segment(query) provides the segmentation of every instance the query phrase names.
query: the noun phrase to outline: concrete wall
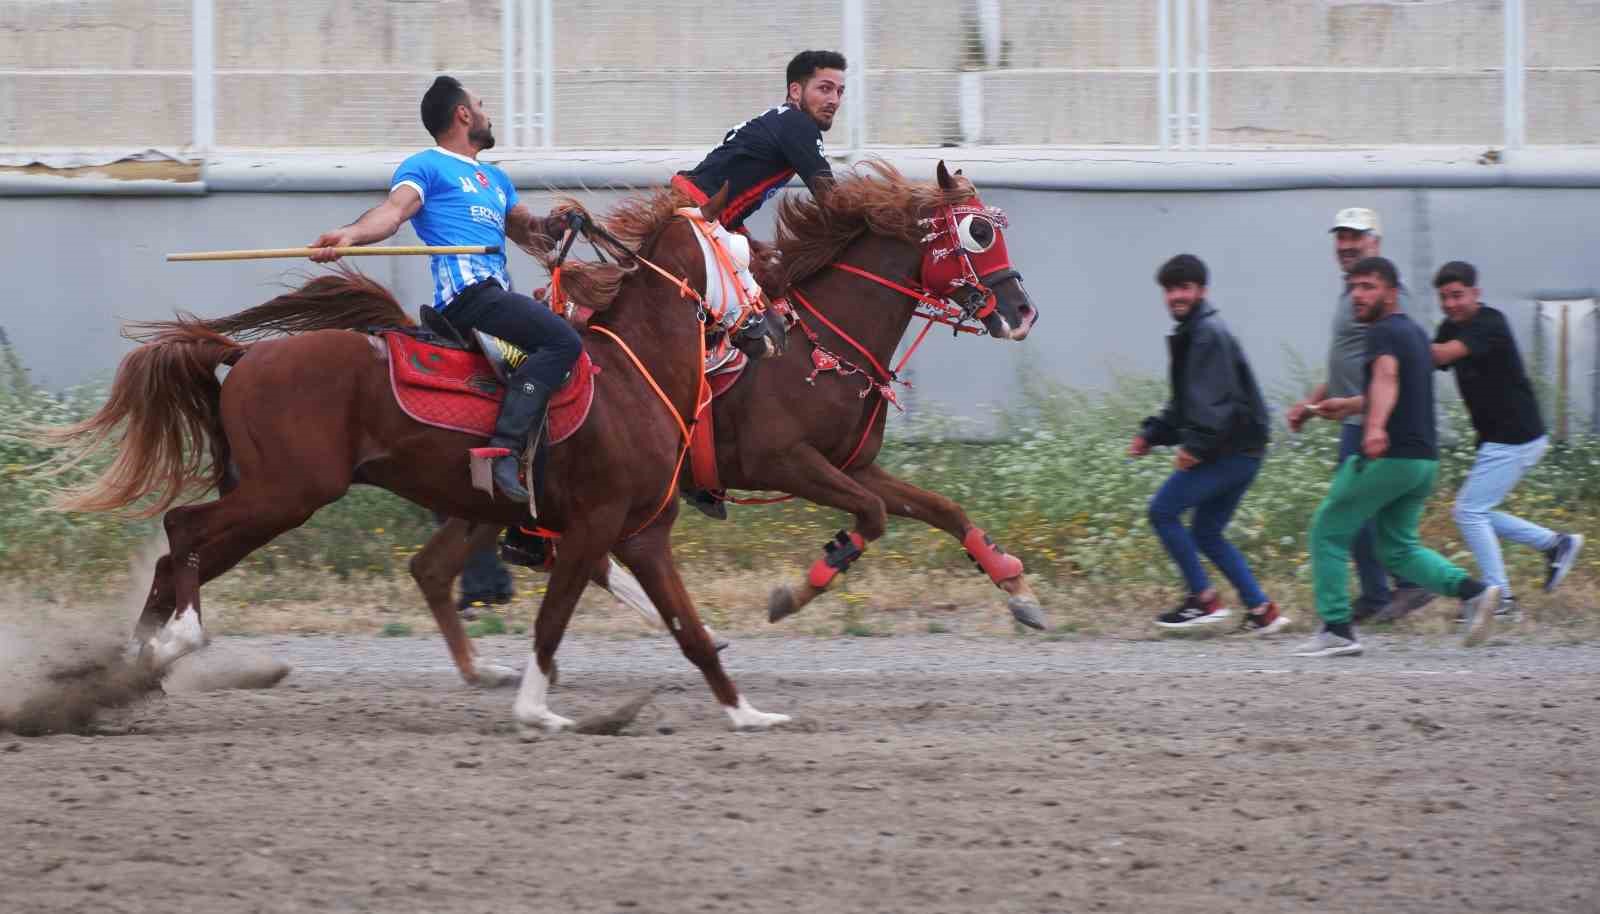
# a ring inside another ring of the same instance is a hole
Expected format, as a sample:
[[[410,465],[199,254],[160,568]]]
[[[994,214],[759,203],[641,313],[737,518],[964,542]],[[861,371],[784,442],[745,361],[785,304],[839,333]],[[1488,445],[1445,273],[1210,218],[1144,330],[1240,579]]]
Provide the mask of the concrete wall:
[[[913,408],[930,413],[981,416],[1010,400],[1020,368],[1075,386],[1104,385],[1118,373],[1153,375],[1163,370],[1168,322],[1151,274],[1164,258],[1184,250],[1202,256],[1213,270],[1212,294],[1269,385],[1289,380],[1293,352],[1318,365],[1339,287],[1327,227],[1336,209],[1356,204],[1378,208],[1388,229],[1385,250],[1419,294],[1428,326],[1438,318],[1427,279],[1442,261],[1461,258],[1479,265],[1487,301],[1510,308],[1525,327],[1533,299],[1546,292],[1600,288],[1600,263],[1593,255],[1592,213],[1600,206],[1600,190],[1488,188],[1441,190],[1318,190],[1216,193],[1111,193],[990,190],[985,202],[1006,208],[1012,222],[1007,243],[1042,316],[1037,332],[1023,345],[933,333],[913,364]],[[117,336],[118,319],[161,318],[178,308],[216,316],[261,302],[310,263],[260,261],[219,264],[166,264],[161,255],[170,251],[264,246],[308,241],[325,228],[349,221],[380,198],[377,194],[239,194],[192,197],[45,197],[4,199],[0,236],[11,284],[2,323],[40,382],[55,387],[110,374],[127,344]],[[416,258],[370,259],[360,265],[412,305],[430,300],[426,263]],[[522,253],[513,252],[513,276],[523,289],[545,281]],[[1593,317],[1572,330],[1586,339],[1597,331]],[[759,236],[771,236],[765,213],[752,224]],[[530,206],[547,207],[550,197],[529,191]],[[1588,376],[1583,368],[1573,375],[1580,390]],[[591,194],[588,201],[602,206],[608,195]]]
[[[1497,143],[1501,133],[1502,3],[1498,0],[1446,0],[1419,4],[1394,0],[1211,0],[1214,142],[1308,144]],[[217,139],[224,146],[409,146],[421,139],[415,101],[435,72],[453,71],[480,91],[506,126],[501,87],[501,0],[216,0]],[[626,148],[708,144],[759,107],[781,98],[783,65],[796,48],[840,45],[842,0],[746,0],[735,7],[689,0],[569,0],[555,4],[555,121],[557,146]],[[0,0],[0,69],[18,71],[0,81],[0,146],[178,146],[189,140],[190,3],[185,0]],[[998,67],[984,70],[984,141],[1006,144],[1153,144],[1156,139],[1156,0],[1002,0]],[[960,72],[985,66],[973,0],[869,0],[865,104],[869,143],[931,146],[960,139]],[[1527,0],[1529,140],[1537,144],[1600,143],[1600,5],[1593,0]]]

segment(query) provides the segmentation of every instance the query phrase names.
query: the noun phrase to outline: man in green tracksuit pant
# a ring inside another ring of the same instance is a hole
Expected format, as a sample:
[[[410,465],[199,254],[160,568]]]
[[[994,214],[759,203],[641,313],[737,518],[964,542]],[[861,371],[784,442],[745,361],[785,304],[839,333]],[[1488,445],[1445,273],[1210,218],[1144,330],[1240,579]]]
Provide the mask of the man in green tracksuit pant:
[[[1467,644],[1479,643],[1489,635],[1500,589],[1484,584],[1418,541],[1418,525],[1439,473],[1430,337],[1398,307],[1399,276],[1393,264],[1380,256],[1358,261],[1347,278],[1356,319],[1369,326],[1362,396],[1328,399],[1310,407],[1317,415],[1335,420],[1365,412],[1361,453],[1345,459],[1312,523],[1311,546],[1316,607],[1324,628],[1293,652],[1296,656],[1325,657],[1358,654],[1363,650],[1352,627],[1348,574],[1351,545],[1367,520],[1374,520],[1378,558],[1387,570],[1433,592],[1461,598],[1468,625]]]

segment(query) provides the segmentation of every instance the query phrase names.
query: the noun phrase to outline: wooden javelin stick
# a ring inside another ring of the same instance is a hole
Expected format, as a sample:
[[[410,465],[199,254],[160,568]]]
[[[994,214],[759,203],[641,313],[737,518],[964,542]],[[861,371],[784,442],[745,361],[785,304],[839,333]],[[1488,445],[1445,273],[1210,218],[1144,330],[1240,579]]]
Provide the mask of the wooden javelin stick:
[[[412,245],[408,246],[354,246],[333,248],[342,256],[390,256],[423,255],[481,254],[498,254],[502,252],[501,246],[440,246]],[[169,262],[221,261],[284,258],[306,258],[319,249],[310,247],[213,251],[167,254],[165,259]]]

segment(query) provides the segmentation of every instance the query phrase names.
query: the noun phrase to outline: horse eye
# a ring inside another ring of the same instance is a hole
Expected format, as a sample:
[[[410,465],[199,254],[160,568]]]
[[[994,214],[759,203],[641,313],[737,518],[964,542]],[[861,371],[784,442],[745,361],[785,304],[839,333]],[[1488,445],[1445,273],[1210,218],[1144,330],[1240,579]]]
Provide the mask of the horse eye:
[[[996,237],[993,225],[987,219],[974,215],[965,215],[958,223],[958,232],[962,246],[970,252],[979,253],[986,251],[993,245]]]

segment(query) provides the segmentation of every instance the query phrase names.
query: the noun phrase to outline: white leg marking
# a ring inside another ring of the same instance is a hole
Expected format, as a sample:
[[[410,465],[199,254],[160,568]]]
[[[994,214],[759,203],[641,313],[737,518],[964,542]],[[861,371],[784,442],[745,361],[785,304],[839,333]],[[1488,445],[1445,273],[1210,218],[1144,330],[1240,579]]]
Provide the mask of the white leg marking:
[[[575,726],[575,722],[550,711],[547,701],[549,683],[546,674],[538,668],[536,657],[530,655],[514,707],[514,717],[519,724],[525,727],[539,727],[551,733]]]
[[[649,626],[657,630],[664,630],[665,626],[660,613],[631,572],[612,556],[607,581],[607,589],[615,598],[636,610]],[[705,630],[719,650],[725,648],[729,642],[716,634],[709,625],[704,625]]]
[[[516,683],[520,677],[517,671],[497,664],[487,663],[480,663],[475,665],[478,679],[476,685],[480,688],[496,688]]]
[[[661,629],[663,624],[660,612],[647,595],[634,575],[611,556],[606,588],[617,599],[636,610],[652,628]]]
[[[206,637],[201,625],[198,613],[191,607],[186,606],[177,614],[149,640],[156,670],[163,670],[182,657],[205,645]]]
[[[751,705],[745,697],[741,696],[737,706],[724,708],[736,730],[766,730],[775,725],[791,722],[789,715],[762,712]]]

